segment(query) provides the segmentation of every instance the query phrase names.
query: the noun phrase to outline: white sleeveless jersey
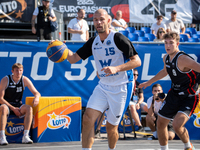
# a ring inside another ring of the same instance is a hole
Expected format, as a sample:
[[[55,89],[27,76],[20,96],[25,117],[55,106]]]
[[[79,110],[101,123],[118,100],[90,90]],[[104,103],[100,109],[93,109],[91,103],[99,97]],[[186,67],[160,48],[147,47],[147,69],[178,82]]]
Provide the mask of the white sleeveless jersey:
[[[119,85],[127,83],[133,80],[133,71],[131,70],[126,71],[118,72],[115,74],[108,76],[107,77],[104,71],[101,71],[101,69],[107,66],[117,66],[125,63],[129,61],[130,59],[125,57],[123,54],[124,53],[120,50],[119,50],[114,41],[114,38],[115,32],[111,31],[107,38],[105,39],[103,43],[102,42],[100,39],[100,37],[98,35],[94,40],[92,46],[92,52],[96,65],[97,70],[100,78],[100,83],[107,85]]]

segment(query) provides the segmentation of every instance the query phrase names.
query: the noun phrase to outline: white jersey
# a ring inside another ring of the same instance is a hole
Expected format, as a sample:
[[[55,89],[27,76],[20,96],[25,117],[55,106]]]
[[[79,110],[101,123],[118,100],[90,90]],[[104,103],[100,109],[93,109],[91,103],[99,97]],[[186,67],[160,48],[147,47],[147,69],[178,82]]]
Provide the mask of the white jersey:
[[[108,76],[107,77],[104,71],[101,71],[101,69],[107,66],[117,66],[123,64],[128,61],[128,60],[124,58],[123,53],[121,50],[119,50],[114,41],[114,36],[115,32],[113,30],[104,41],[103,44],[101,41],[99,36],[97,36],[94,40],[92,47],[92,51],[96,66],[100,78],[100,82],[107,85],[119,85],[127,83],[130,81],[127,73],[133,70],[128,71],[118,72],[115,74]]]
[[[104,71],[100,71],[105,67],[110,66],[118,66],[123,64],[129,61],[130,60],[129,58],[137,54],[138,54],[129,39],[120,33],[119,32],[115,32],[110,30],[110,32],[106,39],[103,41],[101,41],[99,35],[95,37],[90,38],[76,53],[84,60],[88,58],[89,56],[93,55],[98,73],[100,77],[100,83],[104,84],[105,85],[109,85],[113,86],[118,85],[125,84],[133,80],[133,73],[132,69],[130,70],[118,72],[118,73],[107,76],[106,75]]]

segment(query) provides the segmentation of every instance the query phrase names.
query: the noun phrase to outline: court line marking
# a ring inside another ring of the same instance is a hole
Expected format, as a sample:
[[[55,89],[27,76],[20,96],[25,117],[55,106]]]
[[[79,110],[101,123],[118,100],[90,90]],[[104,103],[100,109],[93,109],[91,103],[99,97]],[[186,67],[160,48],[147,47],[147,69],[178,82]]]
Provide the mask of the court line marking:
[[[3,147],[7,149],[5,150],[12,150],[16,149],[14,150],[21,149],[47,149],[47,148],[50,149],[61,148],[65,147],[65,148],[69,147],[67,148],[71,147],[75,147],[78,148],[83,146],[81,144],[77,144],[75,145],[68,145],[52,146],[53,145],[49,146],[34,146],[34,145],[27,147],[28,146],[24,147],[20,147],[8,148],[5,147],[7,146]],[[135,146],[141,146],[141,144],[130,143],[124,144],[120,144],[120,143],[115,146],[128,146],[126,145],[132,146],[130,145]],[[143,146],[159,146],[159,144],[149,143],[145,144],[144,142],[142,145]],[[107,142],[106,144],[95,144],[94,143],[93,148],[95,147],[108,146]],[[180,143],[171,143],[170,142],[169,147],[176,146],[180,146]],[[134,150],[152,150],[150,149],[140,149],[136,148],[138,149],[131,149]],[[196,145],[200,146],[200,144],[196,143],[193,145],[195,145],[198,146]],[[183,150],[181,149],[169,149],[172,150]],[[157,149],[151,149],[154,150],[160,150],[159,148]],[[200,149],[196,149],[196,150],[200,150]],[[1,150],[1,146],[0,148]]]

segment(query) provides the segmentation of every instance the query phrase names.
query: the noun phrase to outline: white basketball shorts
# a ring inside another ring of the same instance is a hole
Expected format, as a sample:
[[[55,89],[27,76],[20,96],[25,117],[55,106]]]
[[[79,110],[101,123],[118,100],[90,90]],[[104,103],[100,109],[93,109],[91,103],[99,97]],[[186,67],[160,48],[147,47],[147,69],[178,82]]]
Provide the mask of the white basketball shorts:
[[[97,110],[103,113],[106,109],[108,109],[107,114],[107,120],[110,124],[114,125],[118,125],[120,121],[122,116],[129,104],[130,99],[133,88],[133,86],[132,82],[126,84],[114,86],[105,85],[101,83],[98,84],[95,88],[87,104],[87,108],[91,108],[95,110]]]

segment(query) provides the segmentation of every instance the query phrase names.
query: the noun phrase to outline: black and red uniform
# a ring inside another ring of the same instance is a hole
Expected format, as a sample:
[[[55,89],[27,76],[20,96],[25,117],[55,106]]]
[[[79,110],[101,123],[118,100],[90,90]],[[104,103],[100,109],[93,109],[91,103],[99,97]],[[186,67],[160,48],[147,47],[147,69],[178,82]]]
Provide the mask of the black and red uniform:
[[[173,117],[178,113],[176,112],[181,112],[190,117],[193,113],[197,105],[199,100],[199,96],[196,91],[197,91],[199,83],[198,82],[200,74],[197,72],[193,70],[191,70],[187,72],[183,72],[178,68],[177,63],[179,56],[183,55],[187,55],[189,57],[193,59],[193,58],[185,53],[180,51],[175,56],[171,61],[169,55],[167,55],[165,60],[166,68],[167,72],[170,77],[172,82],[170,91],[169,91],[165,100],[160,108],[159,115],[165,118],[169,119],[173,119]]]

